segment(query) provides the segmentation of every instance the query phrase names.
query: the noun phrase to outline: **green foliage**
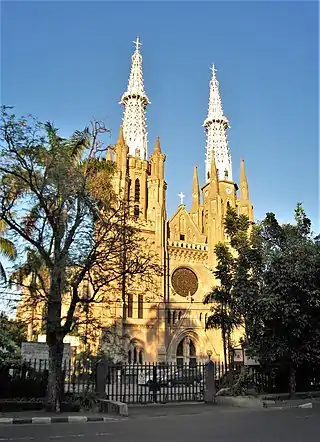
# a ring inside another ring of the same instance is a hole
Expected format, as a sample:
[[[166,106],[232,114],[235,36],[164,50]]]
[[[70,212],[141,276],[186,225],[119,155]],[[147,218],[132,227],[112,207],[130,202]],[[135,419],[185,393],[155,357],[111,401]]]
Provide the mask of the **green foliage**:
[[[21,343],[26,340],[26,335],[25,326],[21,322],[9,319],[4,313],[0,313],[0,364],[17,363],[20,359],[20,349]]]
[[[4,255],[7,259],[12,260],[16,259],[17,254],[16,249],[14,245],[9,239],[4,236],[7,230],[7,226],[5,222],[1,219],[0,220],[0,255]],[[3,279],[6,283],[6,275],[5,270],[2,263],[0,261],[0,279]]]
[[[130,212],[127,201],[116,198],[112,190],[112,182],[115,165],[101,157],[107,149],[99,139],[107,130],[102,123],[92,121],[90,128],[75,132],[68,138],[62,138],[52,123],[42,123],[30,116],[18,118],[8,107],[2,107],[0,117],[0,219],[10,231],[13,241],[27,251],[26,258],[19,262],[10,282],[22,287],[24,294],[28,293],[33,305],[40,300],[45,303],[46,334],[51,364],[49,386],[54,410],[58,402],[58,380],[61,369],[63,337],[75,328],[83,307],[91,303],[107,302],[109,285],[117,286],[125,278],[129,282],[138,277],[146,283],[162,271],[146,242],[142,243],[138,228],[130,224]],[[90,282],[90,296],[82,296],[81,285]],[[62,317],[62,305],[66,296],[70,297],[66,315]]]
[[[231,335],[234,328],[241,324],[241,317],[238,313],[237,305],[236,305],[233,294],[233,283],[235,268],[235,259],[232,255],[230,249],[226,244],[218,243],[215,247],[215,252],[218,264],[213,274],[220,283],[220,285],[213,287],[212,291],[205,296],[204,300],[204,304],[211,304],[211,315],[207,318],[206,328],[213,328],[221,330],[224,350],[224,361],[227,365],[227,351],[231,349]]]
[[[258,357],[262,363],[281,363],[294,370],[304,362],[320,362],[320,244],[311,234],[311,223],[300,204],[298,204],[295,213],[295,224],[279,224],[273,213],[267,213],[265,219],[249,231],[245,232],[245,224],[235,212],[229,211],[226,221],[226,230],[237,253],[233,283],[233,293],[236,300],[237,311],[241,314],[244,320],[246,334],[245,339],[249,354]]]

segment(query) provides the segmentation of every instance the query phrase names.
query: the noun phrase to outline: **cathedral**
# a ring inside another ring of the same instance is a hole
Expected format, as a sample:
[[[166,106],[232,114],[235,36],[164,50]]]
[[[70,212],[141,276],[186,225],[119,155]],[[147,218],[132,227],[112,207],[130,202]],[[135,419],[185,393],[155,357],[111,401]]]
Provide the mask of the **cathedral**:
[[[192,203],[190,209],[183,203],[184,195],[180,193],[181,202],[172,217],[168,220],[166,209],[165,152],[157,136],[151,156],[147,155],[147,126],[146,113],[149,102],[144,86],[140,40],[136,39],[127,89],[122,96],[120,102],[123,106],[123,120],[114,149],[108,149],[106,160],[115,161],[116,171],[113,177],[113,188],[119,197],[131,202],[130,207],[133,216],[138,219],[142,237],[148,241],[163,270],[161,276],[156,275],[152,291],[141,284],[134,286],[124,285],[124,289],[107,287],[107,303],[94,306],[92,313],[98,319],[105,332],[103,339],[95,338],[88,344],[87,331],[80,332],[79,337],[67,336],[64,342],[69,342],[76,352],[83,351],[81,336],[86,348],[94,352],[100,347],[116,361],[124,360],[130,363],[169,362],[180,364],[193,364],[207,360],[223,361],[223,348],[220,330],[206,329],[207,318],[210,314],[210,306],[202,304],[204,297],[216,283],[213,274],[216,264],[214,248],[218,242],[226,242],[223,224],[227,206],[235,207],[239,214],[245,214],[253,221],[253,209],[249,197],[248,186],[243,159],[240,164],[240,187],[233,181],[231,156],[227,140],[228,119],[224,115],[216,72],[213,65],[209,89],[209,99],[208,112],[203,125],[206,134],[205,149],[205,178],[201,188],[196,165],[190,178],[190,187],[192,191]],[[32,341],[37,334],[39,342],[45,342],[45,335],[39,335],[43,318],[41,302],[31,313],[22,314],[24,307],[21,301],[16,317],[28,316],[28,340]],[[238,347],[241,331],[233,335],[233,345]],[[66,317],[68,305],[67,301],[62,307],[62,317]]]
[[[228,120],[224,114],[216,72],[213,65],[210,83],[208,112],[203,125],[206,134],[205,149],[205,172],[204,183],[200,188],[197,166],[194,167],[192,181],[192,204],[188,209],[183,201],[184,195],[180,193],[181,202],[173,216],[168,220],[166,211],[165,150],[161,145],[160,138],[156,137],[151,155],[147,155],[147,128],[146,111],[150,102],[144,87],[141,44],[138,38],[135,44],[127,90],[123,94],[120,102],[124,108],[122,124],[114,153],[108,152],[108,158],[116,162],[117,170],[114,180],[114,188],[133,202],[133,211],[141,223],[141,233],[151,239],[164,271],[157,284],[157,292],[150,298],[140,287],[132,288],[126,293],[125,318],[121,306],[113,309],[112,320],[121,325],[120,335],[127,337],[122,344],[128,362],[136,363],[161,361],[172,362],[179,364],[201,362],[211,357],[215,361],[223,360],[221,332],[217,330],[206,330],[206,322],[211,307],[203,304],[203,298],[215,284],[213,273],[216,263],[214,248],[217,242],[226,240],[223,225],[226,207],[230,205],[253,221],[253,207],[249,199],[248,186],[243,159],[240,164],[240,187],[233,181],[231,156],[227,138]],[[234,336],[234,345],[238,345],[239,336]]]

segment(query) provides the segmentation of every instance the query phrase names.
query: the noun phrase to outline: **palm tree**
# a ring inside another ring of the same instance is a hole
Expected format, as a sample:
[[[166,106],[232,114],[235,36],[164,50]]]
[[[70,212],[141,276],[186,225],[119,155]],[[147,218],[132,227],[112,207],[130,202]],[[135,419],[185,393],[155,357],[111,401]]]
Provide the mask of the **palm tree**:
[[[4,235],[7,229],[7,225],[4,221],[0,219],[0,255],[4,256],[10,260],[14,260],[17,256],[17,252],[15,247],[13,243],[8,239],[4,237]],[[2,279],[6,282],[7,280],[4,266],[3,265],[0,260],[0,279]]]

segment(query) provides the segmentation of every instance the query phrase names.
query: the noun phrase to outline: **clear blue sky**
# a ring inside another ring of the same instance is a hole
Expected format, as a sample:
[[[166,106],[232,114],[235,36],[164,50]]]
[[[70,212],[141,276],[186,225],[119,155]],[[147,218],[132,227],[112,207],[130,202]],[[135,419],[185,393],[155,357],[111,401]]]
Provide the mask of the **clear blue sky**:
[[[6,2],[2,6],[2,103],[16,105],[18,113],[31,113],[43,120],[53,120],[64,136],[77,128],[82,129],[93,116],[104,120],[112,130],[112,142],[116,139],[123,112],[118,102],[127,85],[134,38],[141,37],[146,91],[152,103],[148,110],[149,153],[151,152],[156,135],[160,135],[162,148],[167,156],[166,167],[168,214],[172,215],[179,202],[178,194],[181,190],[187,195],[186,202],[190,204],[193,164],[199,165],[200,182],[204,182],[205,135],[201,124],[206,116],[211,63],[216,64],[225,113],[232,126],[229,132],[234,178],[238,180],[240,157],[244,157],[256,219],[262,219],[267,211],[274,211],[280,221],[290,221],[297,201],[302,201],[315,229],[319,231],[318,126],[318,7],[316,2],[137,2]]]

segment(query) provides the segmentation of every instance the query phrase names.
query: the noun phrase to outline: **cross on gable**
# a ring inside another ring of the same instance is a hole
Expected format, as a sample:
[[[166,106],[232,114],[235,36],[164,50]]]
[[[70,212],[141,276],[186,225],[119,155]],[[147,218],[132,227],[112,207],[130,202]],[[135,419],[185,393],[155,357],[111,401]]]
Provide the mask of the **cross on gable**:
[[[180,198],[180,204],[182,205],[183,204],[183,200],[185,197],[185,196],[181,191],[178,195]]]

